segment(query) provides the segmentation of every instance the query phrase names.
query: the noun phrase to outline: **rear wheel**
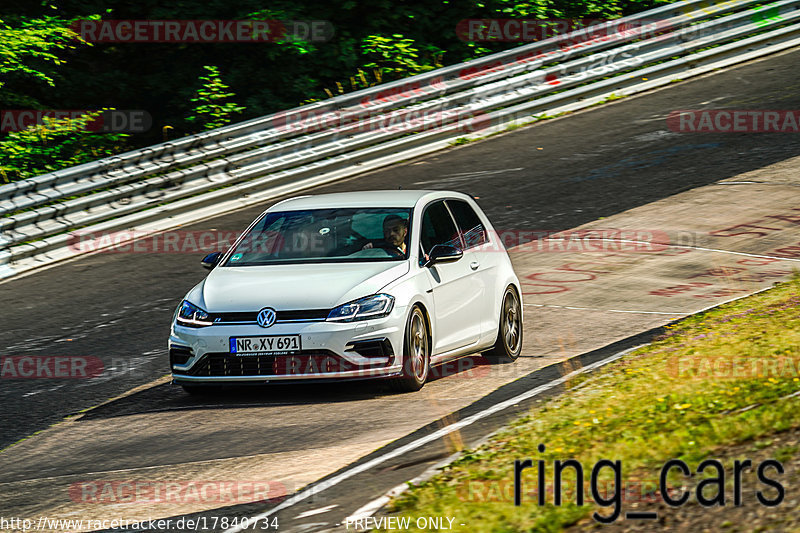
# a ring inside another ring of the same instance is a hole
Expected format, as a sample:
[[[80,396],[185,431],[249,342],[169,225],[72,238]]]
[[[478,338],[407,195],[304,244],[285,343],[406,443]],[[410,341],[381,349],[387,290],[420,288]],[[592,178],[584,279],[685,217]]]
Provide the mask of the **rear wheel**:
[[[491,349],[483,354],[491,363],[513,363],[520,355],[522,343],[522,322],[521,303],[516,291],[513,287],[509,285],[504,294],[498,329],[498,335],[495,344]]]
[[[407,323],[404,341],[403,364],[402,376],[392,379],[392,388],[404,392],[413,392],[421,389],[427,379],[430,367],[430,345],[427,324],[422,310],[418,307],[413,307]]]

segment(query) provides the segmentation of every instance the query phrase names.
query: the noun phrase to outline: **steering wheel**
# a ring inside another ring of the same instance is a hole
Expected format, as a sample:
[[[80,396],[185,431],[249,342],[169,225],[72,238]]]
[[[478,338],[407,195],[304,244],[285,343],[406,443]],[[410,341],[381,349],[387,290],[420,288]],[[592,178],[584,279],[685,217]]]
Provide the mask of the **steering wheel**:
[[[378,248],[383,249],[394,256],[399,257],[404,257],[405,254],[395,246],[389,243],[385,242],[381,242],[373,245],[374,248]]]

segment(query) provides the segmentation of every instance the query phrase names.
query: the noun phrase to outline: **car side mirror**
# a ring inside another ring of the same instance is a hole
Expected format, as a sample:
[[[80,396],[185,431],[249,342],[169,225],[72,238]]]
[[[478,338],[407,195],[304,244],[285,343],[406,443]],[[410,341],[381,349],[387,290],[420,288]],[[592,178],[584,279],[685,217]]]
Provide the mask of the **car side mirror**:
[[[205,256],[201,261],[201,265],[205,268],[210,270],[214,268],[219,262],[223,254],[220,252],[214,252]]]
[[[448,245],[436,245],[431,248],[428,260],[425,262],[424,267],[430,267],[436,264],[453,262],[459,260],[463,256],[463,252],[461,249]]]

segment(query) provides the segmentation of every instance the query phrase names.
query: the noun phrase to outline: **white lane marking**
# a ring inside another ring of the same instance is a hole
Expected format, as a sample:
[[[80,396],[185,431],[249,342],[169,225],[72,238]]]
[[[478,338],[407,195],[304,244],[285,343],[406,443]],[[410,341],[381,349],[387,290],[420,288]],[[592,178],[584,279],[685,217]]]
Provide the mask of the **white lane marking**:
[[[497,170],[475,171],[471,171],[444,175],[441,177],[447,177],[479,175],[495,174],[510,171],[519,171],[524,169],[524,167],[515,167],[517,168],[501,169]]]
[[[578,310],[586,310],[606,312],[651,314],[655,314],[671,316],[685,316],[690,313],[678,312],[668,312],[648,311],[628,310],[606,309],[593,308],[589,307],[565,306],[542,304],[534,304],[526,303],[522,305],[529,306],[555,308]]]
[[[800,262],[800,259],[789,258],[785,257],[778,257],[767,255],[733,251],[721,249],[708,248],[696,246],[665,243],[654,241],[643,241],[619,239],[610,239],[602,238],[596,240],[609,240],[615,242],[623,242],[639,244],[658,244],[665,245],[669,247],[684,248],[694,249],[698,250],[739,255],[750,257]]]
[[[310,488],[297,493],[273,508],[252,518],[252,520],[259,521],[342,482],[389,460],[412,451],[496,413],[502,411],[519,403],[564,383],[579,375],[603,366],[620,358],[632,351],[646,345],[642,344],[620,352],[535,388],[492,406],[471,416],[449,425],[376,458],[356,466]],[[224,533],[238,533],[244,530],[242,526],[227,529]]]
[[[390,501],[394,497],[402,493],[407,485],[403,484],[392,489],[389,494],[386,494],[370,502],[357,510],[343,521],[346,526],[356,521],[363,521],[363,519],[370,517]]]
[[[382,496],[370,502],[358,509],[345,519],[345,524],[360,519],[366,518],[371,516],[392,499],[398,496],[407,490],[411,486],[415,486],[427,480],[437,473],[438,470],[451,463],[463,454],[460,451],[453,454],[436,464],[432,465],[419,475],[414,478],[392,488]],[[485,441],[488,441],[488,436],[473,445],[473,449],[479,446]]]
[[[462,452],[457,452],[443,461],[432,466],[427,469],[420,475],[408,481],[394,487],[383,495],[373,500],[355,511],[349,516],[345,518],[344,524],[369,517],[374,514],[387,503],[407,490],[413,485],[416,485],[434,475],[438,469],[450,463],[460,456]]]
[[[296,516],[295,519],[299,519],[327,512],[339,506],[338,504],[333,504],[328,506],[316,509],[303,512]]]
[[[505,173],[506,172],[514,172],[524,170],[523,167],[515,168],[503,169],[488,171],[476,171],[444,175],[434,180],[429,180],[414,182],[414,185],[424,185],[433,183],[454,182],[492,175]]]

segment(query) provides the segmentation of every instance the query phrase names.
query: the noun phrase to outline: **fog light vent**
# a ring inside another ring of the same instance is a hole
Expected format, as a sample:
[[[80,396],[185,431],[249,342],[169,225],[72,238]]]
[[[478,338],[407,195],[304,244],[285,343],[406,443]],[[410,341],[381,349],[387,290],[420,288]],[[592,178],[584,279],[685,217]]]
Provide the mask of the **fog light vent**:
[[[170,359],[170,363],[172,366],[177,365],[184,365],[192,357],[193,353],[191,348],[179,346],[172,346],[169,351]]]
[[[374,339],[350,342],[346,347],[345,351],[352,351],[364,357],[384,357],[394,355],[390,341],[386,338],[382,338],[380,339]]]

